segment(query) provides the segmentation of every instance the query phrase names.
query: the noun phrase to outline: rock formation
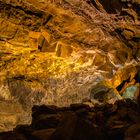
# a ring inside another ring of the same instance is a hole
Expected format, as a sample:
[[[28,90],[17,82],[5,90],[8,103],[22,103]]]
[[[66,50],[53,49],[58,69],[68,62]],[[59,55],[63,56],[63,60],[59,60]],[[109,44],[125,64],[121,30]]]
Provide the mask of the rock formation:
[[[45,105],[39,106],[34,106],[32,110],[33,111],[32,115],[33,119],[31,125],[21,125],[16,127],[13,131],[4,133],[0,133],[0,139],[3,140],[16,140],[14,139],[21,140],[94,140],[132,140],[140,140],[140,104],[136,103],[137,102],[130,100],[125,100],[117,101],[114,105],[110,104],[100,105],[90,106],[86,104],[93,104],[89,101],[82,104],[73,104],[69,107],[43,106]]]
[[[97,97],[102,92],[107,92],[106,96],[101,98],[108,102],[112,102],[113,99],[117,100],[121,98],[117,89],[123,82],[129,79],[133,79],[137,76],[140,63],[140,0],[55,0],[0,0],[0,131],[8,131],[20,124],[27,124],[31,123],[31,109],[33,105],[45,105],[68,106],[73,103],[79,103],[86,99]]]

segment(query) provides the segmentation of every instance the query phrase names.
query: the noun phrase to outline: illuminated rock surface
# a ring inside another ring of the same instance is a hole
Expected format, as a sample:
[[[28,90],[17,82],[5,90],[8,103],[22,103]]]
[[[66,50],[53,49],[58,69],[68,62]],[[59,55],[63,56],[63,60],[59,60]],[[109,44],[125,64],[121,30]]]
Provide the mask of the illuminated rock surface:
[[[95,89],[94,93],[98,94],[98,91],[104,91],[104,89],[96,90],[99,86],[107,88],[111,94],[108,94],[104,97],[106,102],[112,102],[112,98],[120,99],[119,93],[116,89],[123,81],[134,78],[137,72],[140,59],[140,5],[140,0],[134,0],[126,1],[112,0],[111,2],[108,0],[86,0],[25,0],[0,0],[0,131],[5,131],[10,130],[18,124],[26,124],[31,122],[31,109],[33,105],[47,105],[68,106],[73,103],[79,103],[86,99],[94,96],[91,92]]]

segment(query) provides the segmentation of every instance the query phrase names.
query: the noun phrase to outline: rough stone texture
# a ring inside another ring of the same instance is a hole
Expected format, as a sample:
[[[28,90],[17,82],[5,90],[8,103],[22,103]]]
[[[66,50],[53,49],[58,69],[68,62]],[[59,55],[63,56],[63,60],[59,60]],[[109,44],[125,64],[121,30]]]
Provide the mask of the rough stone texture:
[[[118,101],[114,104],[97,105],[90,107],[84,103],[82,104],[73,104],[69,107],[65,107],[47,106],[34,106],[32,109],[33,113],[32,114],[33,119],[31,125],[21,125],[16,127],[13,131],[5,133],[0,133],[0,140],[27,140],[94,140],[131,140],[139,140],[140,136],[140,104],[135,101],[129,100],[124,100],[122,101]],[[92,104],[91,100],[88,102]]]
[[[115,88],[119,86],[123,81],[129,78],[133,79],[138,71],[137,67],[140,63],[140,9],[140,4],[139,0],[131,0],[127,1],[121,0],[101,0],[49,0],[0,0],[0,101],[5,109],[8,105],[10,110],[1,110],[0,115],[5,119],[0,119],[0,131],[5,131],[14,127],[18,124],[24,124],[31,121],[31,107],[34,105],[39,105],[44,104],[49,105],[54,104],[58,106],[67,106],[73,103],[78,103],[85,99],[90,98],[90,93],[93,87],[97,87],[98,85],[104,85],[107,89],[111,89],[111,93],[110,95],[114,97],[114,93],[118,94]],[[14,120],[10,122],[5,121],[8,117]],[[23,114],[26,116],[24,120]],[[18,113],[14,113],[18,110]]]

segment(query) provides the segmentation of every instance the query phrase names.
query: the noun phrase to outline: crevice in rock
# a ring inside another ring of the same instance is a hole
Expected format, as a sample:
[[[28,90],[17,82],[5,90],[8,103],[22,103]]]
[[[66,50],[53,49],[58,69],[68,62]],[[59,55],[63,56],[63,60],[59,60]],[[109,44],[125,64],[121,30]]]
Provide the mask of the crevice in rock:
[[[118,86],[116,88],[118,92],[121,91],[124,86],[125,83],[128,82],[126,83],[130,82],[130,77],[127,79],[122,81],[122,83]]]

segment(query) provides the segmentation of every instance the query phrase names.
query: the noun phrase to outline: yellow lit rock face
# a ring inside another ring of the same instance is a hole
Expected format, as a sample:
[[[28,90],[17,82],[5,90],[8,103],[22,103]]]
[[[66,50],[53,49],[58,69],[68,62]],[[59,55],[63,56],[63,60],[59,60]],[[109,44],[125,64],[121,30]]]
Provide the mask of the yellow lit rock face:
[[[114,3],[111,11],[107,9],[105,4],[98,0],[94,3],[83,0],[40,0],[20,0],[0,0],[0,105],[2,109],[0,112],[0,131],[5,131],[13,128],[18,124],[30,123],[31,119],[30,115],[31,107],[36,104],[40,105],[43,104],[54,104],[60,106],[67,106],[72,103],[82,102],[83,99],[91,97],[90,93],[93,86],[98,93],[98,86],[102,88],[107,87],[107,90],[112,89],[108,92],[114,97],[114,93],[118,95],[116,88],[124,80],[128,79],[129,77],[133,78],[137,72],[136,66],[139,65],[140,57],[140,47],[139,16],[133,2],[134,1],[118,3],[122,8],[118,9],[116,8]],[[131,16],[128,12],[123,13],[123,5],[128,6],[126,5],[131,4],[132,8],[135,12]],[[3,109],[8,107],[7,111]],[[138,2],[134,3],[139,6]]]
[[[45,52],[49,51],[50,43],[50,34],[46,32],[48,31],[35,32],[31,31],[30,31],[29,34],[29,45],[30,47],[35,49],[36,50],[40,50],[41,52]]]

